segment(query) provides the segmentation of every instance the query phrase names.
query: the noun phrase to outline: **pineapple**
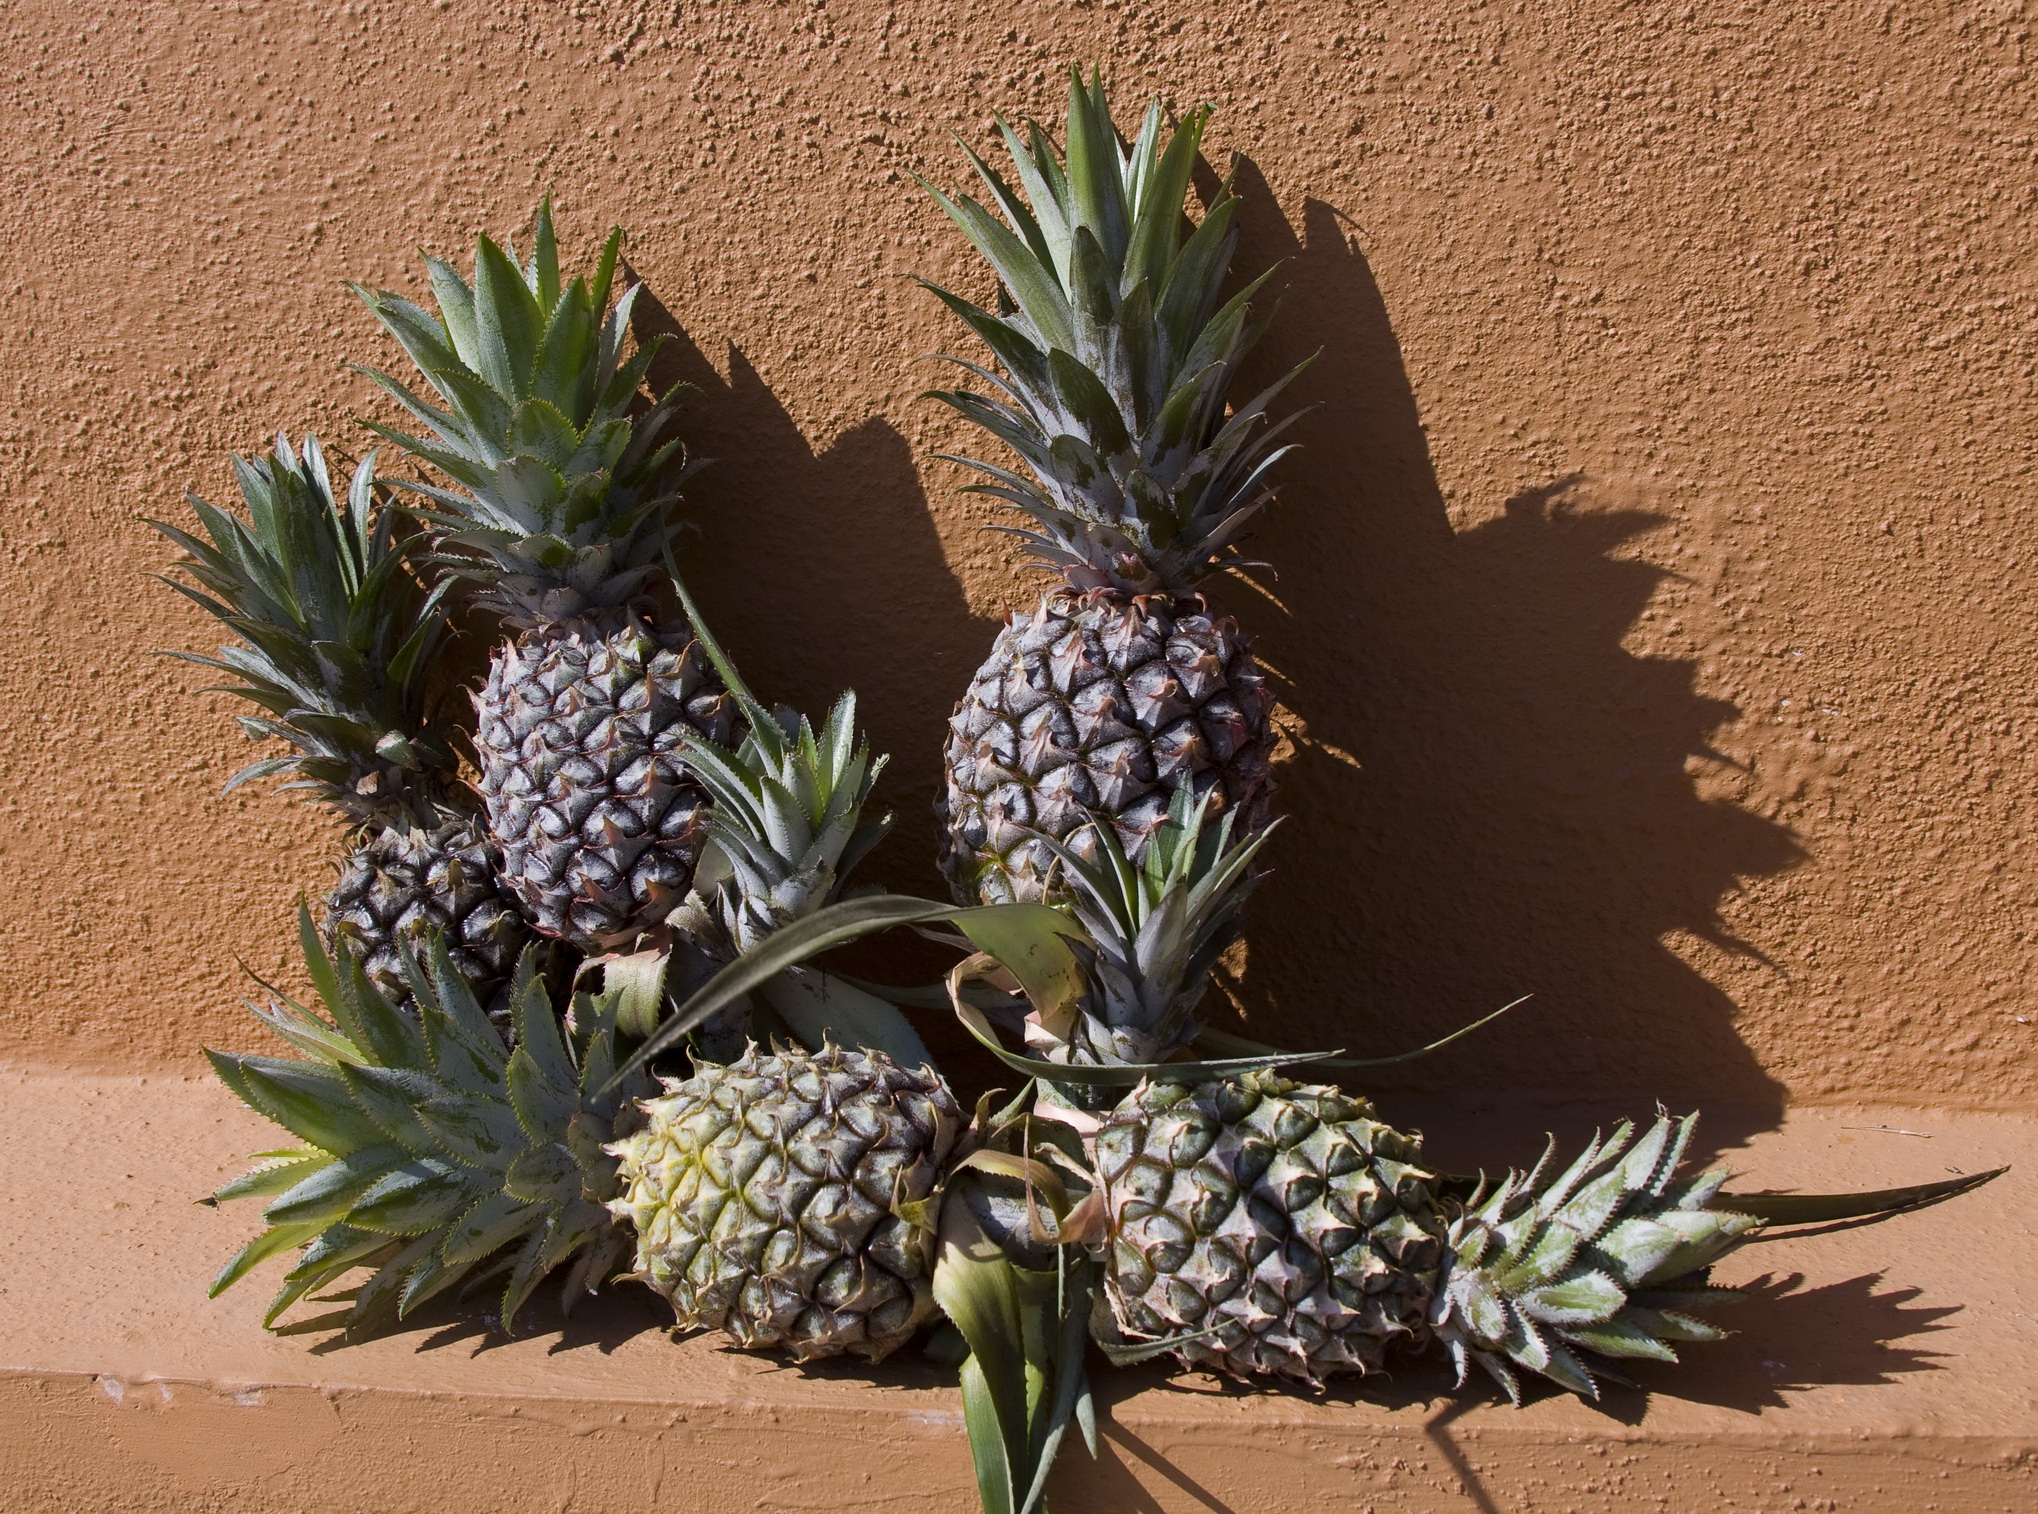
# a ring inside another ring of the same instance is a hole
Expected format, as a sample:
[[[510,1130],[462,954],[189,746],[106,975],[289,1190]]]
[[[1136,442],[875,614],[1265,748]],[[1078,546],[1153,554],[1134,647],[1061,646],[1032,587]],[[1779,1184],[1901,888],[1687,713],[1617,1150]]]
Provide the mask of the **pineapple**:
[[[621,995],[577,996],[563,1029],[527,952],[511,990],[515,1051],[492,1026],[434,934],[425,967],[405,950],[417,1021],[395,1013],[352,959],[328,957],[306,914],[300,933],[325,1015],[283,1000],[259,1012],[301,1059],[208,1054],[220,1078],[250,1107],[290,1129],[300,1144],[257,1156],[254,1168],[213,1198],[266,1197],[268,1228],[230,1261],[212,1284],[215,1297],[267,1257],[303,1247],[266,1319],[271,1326],[297,1300],[359,1266],[373,1269],[346,1321],[350,1335],[383,1325],[452,1287],[500,1286],[498,1317],[505,1330],[545,1276],[570,1262],[564,1302],[609,1280],[635,1235],[637,1275],[671,1300],[685,1328],[723,1328],[742,1346],[783,1350],[801,1361],[850,1351],[876,1361],[907,1340],[933,1314],[932,1265],[939,1190],[970,1122],[932,1068],[906,1068],[879,1050],[758,1051],[665,1084],[662,1098],[623,1060],[617,1024]]]
[[[932,1068],[904,1068],[882,1053],[845,1050],[830,1043],[815,1052],[751,1049],[729,1065],[706,1064],[645,1105],[645,1128],[609,1149],[621,1158],[625,1194],[610,1206],[637,1231],[637,1275],[671,1302],[684,1329],[721,1328],[743,1347],[784,1350],[800,1361],[851,1352],[876,1362],[906,1342],[935,1310],[931,1277],[938,1208],[936,1191],[969,1123],[953,1095]]]
[[[761,985],[762,998],[781,1024],[817,1051],[782,1045],[764,1053],[748,1040],[750,1018],[740,1007],[716,1016],[693,1032],[694,1076],[665,1083],[665,1096],[647,1103],[645,1128],[615,1146],[627,1192],[610,1207],[638,1233],[636,1276],[669,1300],[683,1329],[722,1329],[744,1348],[785,1350],[800,1361],[851,1352],[877,1361],[909,1339],[933,1311],[934,1197],[968,1122],[898,1011],[810,968],[795,965]],[[864,818],[863,809],[883,764],[856,733],[854,693],[839,698],[820,732],[788,711],[765,712],[717,651],[717,664],[742,706],[749,733],[734,752],[697,739],[683,748],[683,760],[714,797],[709,843],[687,905],[671,917],[678,932],[714,963],[729,963],[841,897],[852,869],[889,828],[889,816]],[[846,1050],[834,1043],[844,1033],[866,1044]]]
[[[1596,1394],[1593,1374],[1618,1375],[1601,1358],[1675,1359],[1673,1342],[1716,1338],[1718,1331],[1684,1312],[1737,1297],[1704,1284],[1703,1270],[1757,1226],[1755,1217],[1712,1206],[1721,1176],[1671,1181],[1694,1121],[1662,1119],[1638,1142],[1627,1124],[1548,1182],[1542,1164],[1466,1199],[1453,1198],[1422,1164],[1420,1140],[1381,1123],[1363,1098],[1289,1081],[1262,1067],[1168,1069],[1199,1031],[1193,1015],[1213,963],[1254,880],[1249,867],[1266,833],[1234,840],[1229,814],[1213,827],[1181,795],[1137,866],[1103,824],[1089,849],[1052,841],[1074,914],[1091,937],[1087,993],[1067,1013],[1028,1017],[1028,1041],[1052,1063],[1143,1067],[1149,1078],[1100,1114],[1057,1116],[1087,1132],[1105,1250],[1104,1295],[1117,1335],[1166,1345],[1181,1362],[1247,1377],[1274,1375],[1318,1387],[1330,1374],[1381,1371],[1390,1349],[1443,1341],[1463,1373],[1476,1360],[1519,1398],[1518,1370],[1537,1373],[1579,1393]],[[1094,1082],[1057,1090],[1073,1100],[1102,1091]]]
[[[1219,796],[1247,833],[1264,824],[1269,808],[1272,697],[1245,635],[1206,604],[1196,587],[1213,569],[1237,565],[1236,541],[1266,500],[1282,424],[1262,425],[1286,377],[1261,394],[1230,401],[1240,361],[1261,331],[1248,314],[1259,280],[1222,302],[1237,203],[1227,186],[1192,230],[1183,207],[1209,109],[1193,111],[1163,145],[1161,107],[1152,106],[1134,143],[1120,143],[1100,83],[1075,76],[1063,156],[1039,127],[1004,134],[1024,196],[973,152],[970,158],[1004,220],[970,197],[933,194],[998,275],[996,312],[929,285],[990,349],[1003,373],[962,362],[991,392],[960,389],[935,395],[991,433],[1020,457],[1025,470],[955,457],[990,480],[971,488],[1016,508],[1025,521],[1009,527],[1034,565],[1061,577],[1031,611],[1010,617],[953,716],[946,751],[943,866],[959,900],[1039,900],[1050,887],[1051,848],[1101,816],[1136,861],[1179,788]]]
[[[356,467],[344,505],[335,497],[322,451],[311,435],[296,449],[280,435],[270,457],[233,460],[248,512],[246,521],[191,497],[208,541],[159,522],[151,522],[189,555],[179,566],[200,588],[166,580],[240,638],[216,657],[175,654],[237,679],[227,687],[264,711],[239,721],[251,738],[281,737],[297,750],[244,767],[226,786],[277,775],[331,807],[349,827],[353,844],[324,910],[327,941],[359,958],[380,992],[404,1003],[408,991],[397,957],[400,942],[420,948],[426,931],[444,931],[453,963],[487,1003],[506,982],[529,933],[495,876],[497,859],[427,695],[427,671],[445,625],[438,592],[424,593],[407,571],[413,543],[393,539],[391,510],[376,507],[373,456]]]
[[[210,1289],[215,1297],[267,1257],[303,1247],[265,1321],[270,1326],[297,1300],[359,1267],[371,1268],[346,1321],[351,1335],[385,1324],[455,1285],[497,1287],[497,1315],[504,1330],[545,1277],[569,1261],[564,1304],[606,1281],[629,1244],[604,1205],[619,1193],[616,1162],[602,1150],[651,1085],[634,1073],[611,1087],[619,1062],[616,996],[577,996],[563,1028],[530,951],[522,960],[509,993],[515,1051],[490,1022],[436,933],[426,940],[426,965],[404,949],[417,1020],[398,1015],[353,960],[328,957],[306,915],[300,924],[304,950],[326,1016],[285,1000],[258,1013],[302,1058],[208,1054],[218,1075],[249,1107],[289,1129],[301,1144],[259,1156],[252,1171],[219,1190],[214,1200],[265,1196],[268,1228],[224,1266]]]
[[[1177,1360],[1247,1378],[1272,1375],[1319,1387],[1330,1374],[1380,1372],[1392,1347],[1411,1351],[1441,1340],[1457,1367],[1460,1387],[1475,1360],[1519,1403],[1522,1370],[1596,1398],[1595,1374],[1621,1380],[1611,1361],[1630,1358],[1676,1361],[1675,1343],[1718,1339],[1721,1331],[1688,1312],[1735,1301],[1741,1295],[1707,1285],[1704,1270],[1759,1227],[1756,1218],[1713,1206],[1723,1173],[1672,1181],[1696,1118],[1661,1119],[1637,1142],[1627,1122],[1551,1180],[1539,1164],[1463,1201],[1447,1196],[1422,1164],[1420,1141],[1380,1123],[1366,1100],[1262,1072],[1198,1084],[1144,1083],[1106,1117],[1093,1142],[1106,1219],[1105,1295],[1116,1326],[1129,1337],[1173,1339]]]
[[[526,267],[485,235],[478,240],[472,286],[443,260],[427,259],[438,316],[395,294],[356,288],[369,309],[413,359],[445,409],[383,373],[369,374],[430,432],[431,441],[384,425],[373,428],[451,481],[417,485],[456,572],[481,586],[477,598],[518,634],[497,650],[476,703],[480,785],[490,837],[502,854],[501,875],[539,931],[592,953],[627,945],[684,899],[705,831],[706,796],[678,765],[677,750],[691,736],[727,743],[735,733],[735,710],[683,618],[656,619],[646,590],[670,545],[678,442],[667,437],[674,406],[670,392],[632,415],[662,337],[622,355],[638,284],[608,303],[623,234],[612,231],[592,276],[562,286],[549,202],[537,214],[534,255]]]
[[[521,950],[533,937],[513,898],[497,879],[499,855],[479,815],[466,808],[440,806],[436,824],[398,822],[381,827],[342,861],[339,877],[326,900],[326,932],[329,942],[359,959],[379,992],[406,1009],[413,1007],[401,964],[401,949],[420,950],[431,931],[445,932],[454,965],[465,975],[498,1025],[508,1024],[509,1008],[502,996]]]

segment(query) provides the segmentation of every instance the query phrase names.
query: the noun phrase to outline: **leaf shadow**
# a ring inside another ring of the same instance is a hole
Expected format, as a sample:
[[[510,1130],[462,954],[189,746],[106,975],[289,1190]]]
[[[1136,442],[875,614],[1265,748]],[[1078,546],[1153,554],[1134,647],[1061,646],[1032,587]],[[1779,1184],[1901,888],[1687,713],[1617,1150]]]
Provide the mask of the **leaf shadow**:
[[[949,890],[937,867],[935,805],[947,719],[993,636],[994,623],[973,613],[944,553],[910,444],[890,422],[871,415],[818,447],[740,348],[729,344],[718,365],[647,286],[634,308],[637,339],[668,338],[650,374],[653,391],[684,383],[680,430],[705,465],[688,483],[681,513],[695,529],[680,540],[681,572],[715,634],[764,703],[789,705],[817,721],[843,689],[857,691],[859,719],[877,753],[891,754],[874,801],[894,815],[894,830],[859,877],[900,893],[946,899]],[[832,958],[849,971],[884,982],[923,983],[938,979],[953,957],[909,932],[893,931]],[[984,1084],[1008,1081],[945,1011],[917,1021],[929,1049],[952,1075]]]
[[[1677,1366],[1651,1366],[1633,1373],[1641,1390],[1626,1394],[1626,1414],[1611,1400],[1608,1411],[1625,1423],[1639,1423],[1656,1393],[1749,1413],[1788,1407],[1787,1393],[1837,1387],[1888,1384],[1903,1376],[1942,1369],[1943,1353],[1903,1342],[1948,1330],[1965,1305],[1920,1305],[1923,1290],[1913,1285],[1883,1290],[1884,1273],[1872,1272],[1806,1289],[1803,1274],[1772,1274],[1734,1285],[1750,1296],[1722,1317],[1735,1333],[1725,1343],[1691,1348]]]
[[[378,1333],[378,1339],[414,1338],[418,1353],[464,1347],[475,1357],[533,1337],[552,1337],[547,1356],[589,1349],[609,1356],[628,1342],[649,1332],[671,1333],[671,1309],[642,1288],[610,1288],[578,1300],[570,1313],[562,1309],[556,1288],[547,1288],[536,1294],[520,1313],[513,1333],[502,1330],[500,1314],[482,1299],[442,1298],[431,1300],[400,1322]],[[336,1332],[309,1348],[314,1356],[344,1351],[352,1342]],[[343,1312],[301,1322],[293,1328],[305,1332],[322,1326],[336,1329],[346,1318]]]
[[[712,627],[759,695],[817,718],[843,689],[854,688],[875,750],[898,755],[880,791],[899,818],[883,854],[888,883],[900,891],[939,892],[932,817],[946,718],[992,636],[990,624],[972,613],[942,549],[910,446],[893,425],[873,415],[817,447],[739,347],[729,345],[719,367],[648,288],[635,307],[638,339],[669,338],[650,375],[655,391],[683,382],[681,430],[705,465],[688,483],[682,513],[696,529],[681,539],[681,569]]]

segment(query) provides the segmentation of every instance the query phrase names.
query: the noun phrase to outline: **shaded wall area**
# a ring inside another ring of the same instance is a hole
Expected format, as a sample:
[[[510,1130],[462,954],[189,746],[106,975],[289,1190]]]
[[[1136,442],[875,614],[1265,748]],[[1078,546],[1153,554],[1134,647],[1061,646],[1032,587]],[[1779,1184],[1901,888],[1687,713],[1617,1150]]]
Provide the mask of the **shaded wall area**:
[[[1631,652],[1626,642],[1671,573],[1646,556],[1647,539],[1667,518],[1579,471],[1514,495],[1454,530],[1390,312],[1348,217],[1313,197],[1289,225],[1256,165],[1246,164],[1240,187],[1254,210],[1243,272],[1274,266],[1286,284],[1282,307],[1309,317],[1282,321],[1255,360],[1267,378],[1306,362],[1291,392],[1308,415],[1298,476],[1248,552],[1270,564],[1257,575],[1265,596],[1236,595],[1248,623],[1261,625],[1284,688],[1292,751],[1283,775],[1289,829],[1271,848],[1275,874],[1258,907],[1294,934],[1277,944],[1254,938],[1232,994],[1246,1016],[1293,1045],[1346,1047],[1353,1056],[1384,1056],[1426,1043],[1504,1004],[1530,996],[1509,1018],[1444,1054],[1367,1077],[1431,1089],[1513,1082],[1554,1098],[1607,1087],[1768,1104],[1781,1092],[1736,1030],[1733,999],[1667,943],[1676,934],[1759,961],[1721,913],[1728,895],[1805,859],[1790,826],[1700,790],[1687,766],[1730,762],[1710,742],[1742,712],[1704,690],[1696,659]]]
[[[1100,59],[1121,93],[1215,102],[1214,149],[1247,154],[1245,266],[1283,265],[1262,377],[1313,352],[1298,454],[1253,546],[1274,574],[1215,588],[1284,680],[1286,829],[1235,992],[1255,1035],[1396,1051],[1528,991],[1535,998],[1475,1041],[1371,1081],[1384,1088],[1730,1100],[1770,1110],[1786,1097],[2014,1102],[2031,1092],[2033,613],[2034,262],[2024,21],[1964,5],[1921,16],[1838,2],[1730,16],[1623,7],[1050,5],[1018,18],[933,4],[409,5],[97,6],[27,0],[0,21],[0,166],[17,214],[0,367],[0,721],[0,1052],[36,1060],[190,1070],[198,1045],[252,1046],[238,965],[287,976],[290,901],[322,886],[335,840],[308,811],[219,784],[249,756],[218,702],[144,648],[211,644],[198,618],[143,578],[163,557],[140,517],[228,491],[224,456],[287,426],[351,440],[384,403],[346,365],[389,358],[341,280],[413,288],[416,255],[518,227],[548,188],[576,248],[619,219],[676,344],[690,446],[717,461],[692,490],[689,576],[756,684],[809,710],[857,686],[902,820],[881,872],[894,887],[929,892],[940,727],[1003,612],[1028,594],[946,463],[958,426],[917,397],[955,333],[909,275],[989,291],[911,174],[961,182],[952,129],[984,142],[989,111],[1054,113],[1068,62]]]

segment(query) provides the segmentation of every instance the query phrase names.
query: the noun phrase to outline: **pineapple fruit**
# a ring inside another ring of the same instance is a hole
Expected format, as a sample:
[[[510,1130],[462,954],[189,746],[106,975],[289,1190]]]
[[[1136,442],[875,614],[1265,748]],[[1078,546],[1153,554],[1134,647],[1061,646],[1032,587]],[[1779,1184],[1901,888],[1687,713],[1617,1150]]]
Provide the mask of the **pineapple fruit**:
[[[1475,1360],[1519,1403],[1523,1371],[1596,1398],[1595,1375],[1621,1379],[1614,1362],[1632,1358],[1676,1361],[1676,1343],[1717,1339],[1722,1332],[1689,1311],[1733,1302],[1741,1295],[1708,1285],[1705,1270],[1759,1228],[1757,1219],[1713,1204],[1724,1174],[1674,1179],[1696,1117],[1660,1118],[1638,1142],[1626,1122],[1552,1179],[1539,1164],[1465,1200],[1447,1195],[1422,1164],[1420,1141],[1380,1122],[1364,1099],[1261,1072],[1197,1084],[1143,1083],[1105,1118],[1093,1141],[1108,1240],[1104,1293],[1117,1328],[1130,1338],[1172,1339],[1177,1360],[1243,1377],[1277,1376],[1318,1388],[1331,1374],[1380,1372],[1392,1347],[1411,1351],[1441,1340],[1457,1367],[1460,1386]]]
[[[636,1276],[670,1301],[684,1329],[722,1329],[741,1347],[784,1350],[800,1361],[851,1352],[878,1361],[909,1339],[934,1310],[931,1281],[938,1189],[968,1122],[952,1093],[925,1061],[924,1049],[893,1009],[797,965],[764,985],[765,1005],[814,1052],[790,1044],[759,1051],[742,1010],[716,1016],[693,1032],[693,1076],[665,1082],[664,1096],[644,1104],[644,1128],[608,1149],[621,1160],[625,1195],[610,1205],[638,1234]],[[890,816],[864,817],[864,807],[883,764],[856,730],[854,693],[841,695],[820,731],[788,710],[766,712],[710,641],[710,650],[743,711],[748,733],[736,751],[695,739],[682,758],[714,797],[709,840],[688,905],[671,916],[676,930],[714,963],[728,963],[839,899],[855,866],[887,832]],[[840,1048],[832,1037],[839,1030],[894,1047]]]
[[[281,738],[297,750],[244,767],[226,787],[274,775],[332,808],[349,828],[352,844],[324,909],[327,941],[358,958],[380,991],[402,1004],[409,994],[397,955],[401,942],[420,950],[427,931],[444,932],[451,959],[486,1003],[505,985],[530,933],[495,877],[497,859],[442,726],[433,719],[426,672],[444,628],[440,591],[425,592],[410,573],[414,542],[394,539],[392,510],[377,503],[372,456],[356,468],[344,503],[335,496],[320,444],[308,435],[299,449],[279,435],[271,456],[233,459],[247,519],[190,498],[207,540],[159,522],[151,523],[188,554],[179,566],[199,587],[166,580],[240,638],[215,657],[174,654],[229,675],[228,690],[252,701],[263,713],[239,721],[250,738]]]
[[[404,946],[418,952],[431,931],[445,932],[451,958],[499,1023],[505,1022],[509,1007],[501,998],[521,950],[533,936],[495,872],[500,858],[478,814],[458,807],[437,806],[434,824],[399,822],[382,826],[346,857],[327,900],[326,931],[329,941],[359,959],[378,990],[408,1009],[411,1000],[399,957]]]
[[[346,1321],[351,1334],[389,1323],[451,1287],[495,1289],[503,1329],[550,1273],[566,1265],[565,1302],[612,1279],[634,1247],[634,1274],[670,1299],[684,1329],[721,1329],[744,1348],[784,1350],[800,1361],[848,1352],[878,1360],[908,1340],[934,1311],[931,1278],[939,1185],[962,1148],[968,1117],[931,1067],[905,1068],[879,1050],[752,1048],[728,1066],[704,1062],[653,1099],[649,1075],[627,1070],[617,1023],[621,995],[576,996],[563,1026],[527,953],[511,992],[515,1049],[491,1023],[434,935],[424,965],[404,951],[417,1020],[396,1013],[352,959],[328,957],[306,915],[302,930],[307,962],[325,1014],[282,1000],[259,1012],[300,1058],[208,1054],[221,1080],[251,1108],[291,1130],[300,1144],[259,1155],[253,1169],[214,1198],[265,1197],[268,1228],[230,1261],[212,1285],[215,1296],[268,1257],[302,1247],[265,1322],[358,1266],[372,1269]]]
[[[1089,848],[1049,843],[1064,876],[1068,909],[1090,935],[1084,994],[1058,1014],[1038,1010],[1026,1020],[1030,1048],[1051,1063],[1143,1069],[1147,1078],[1114,1102],[1096,1082],[1062,1085],[1039,1109],[1084,1131],[1098,1201],[1095,1238],[1104,1248],[1104,1301],[1122,1342],[1159,1342],[1184,1364],[1319,1386],[1331,1374],[1381,1371],[1391,1350],[1444,1342],[1461,1372],[1476,1360],[1518,1398],[1518,1373],[1531,1371],[1584,1395],[1625,1356],[1675,1360],[1674,1342],[1713,1339],[1720,1332],[1687,1312],[1738,1297],[1705,1284],[1704,1270],[1757,1226],[1755,1217],[1714,1206],[1721,1175],[1673,1180],[1694,1121],[1661,1119],[1637,1142],[1627,1124],[1548,1181],[1543,1164],[1469,1197],[1449,1192],[1422,1164],[1420,1139],[1383,1124],[1363,1098],[1286,1079],[1262,1067],[1168,1069],[1200,1032],[1193,1014],[1254,879],[1250,867],[1266,834],[1236,838],[1228,815],[1210,824],[1206,802],[1180,796],[1136,865],[1101,822]]]
[[[678,763],[678,748],[694,735],[725,744],[736,734],[735,709],[683,618],[657,619],[647,589],[670,545],[678,442],[667,435],[674,410],[670,392],[632,414],[662,337],[623,355],[637,284],[609,303],[623,234],[612,231],[592,275],[562,285],[549,202],[539,210],[528,266],[485,236],[478,239],[472,286],[447,262],[427,260],[438,315],[396,294],[356,288],[369,309],[409,355],[443,405],[433,403],[386,374],[370,375],[430,433],[430,441],[384,425],[373,428],[449,481],[416,484],[456,573],[479,584],[478,601],[501,615],[517,636],[497,649],[476,702],[480,786],[490,838],[501,854],[501,875],[539,931],[591,953],[626,945],[684,899],[705,831],[706,795]]]
[[[690,1079],[667,1081],[664,1096],[646,1103],[644,1129],[609,1149],[621,1158],[624,1193],[610,1208],[634,1227],[638,1240],[637,1275],[672,1303],[682,1329],[722,1329],[744,1348],[781,1349],[801,1361],[849,1352],[878,1361],[909,1340],[934,1311],[931,1276],[938,1205],[932,1201],[969,1121],[950,1090],[930,1068],[906,1069],[882,1053],[845,1050],[826,1042],[818,1052],[751,1049],[729,1065],[703,1064]]]
[[[974,152],[970,158],[999,213],[968,197],[932,193],[994,270],[1000,283],[996,311],[929,285],[988,347],[1002,372],[962,363],[990,392],[962,388],[936,395],[1017,453],[1024,470],[959,456],[989,481],[971,487],[1016,509],[1024,519],[1011,527],[1031,564],[1060,577],[1032,611],[1010,616],[952,718],[946,748],[943,866],[959,900],[1038,900],[1051,888],[1052,841],[1105,818],[1136,860],[1179,789],[1219,796],[1247,832],[1265,823],[1271,794],[1272,696],[1245,636],[1196,592],[1212,569],[1233,565],[1242,529],[1266,500],[1282,424],[1264,424],[1285,378],[1258,395],[1233,397],[1239,362],[1260,333],[1249,312],[1258,279],[1228,300],[1219,298],[1235,243],[1236,200],[1227,186],[1192,229],[1183,208],[1209,110],[1193,111],[1164,144],[1159,104],[1150,109],[1134,142],[1120,142],[1100,82],[1075,77],[1063,154],[1036,125],[1027,140],[1004,128],[1019,190]]]

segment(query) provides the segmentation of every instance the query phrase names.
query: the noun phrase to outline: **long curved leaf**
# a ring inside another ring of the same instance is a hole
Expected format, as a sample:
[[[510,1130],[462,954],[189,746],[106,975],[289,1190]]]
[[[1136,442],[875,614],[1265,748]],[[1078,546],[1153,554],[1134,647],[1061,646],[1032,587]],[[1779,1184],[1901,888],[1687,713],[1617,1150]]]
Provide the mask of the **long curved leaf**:
[[[1064,938],[1081,932],[1065,917],[1046,905],[1016,904],[964,907],[908,896],[877,895],[834,903],[778,930],[711,978],[627,1060],[603,1090],[611,1093],[653,1057],[677,1044],[688,1032],[782,972],[832,948],[898,926],[946,921],[979,943],[996,942],[1013,953],[1012,971],[1029,990],[1050,998],[1080,980],[1081,968]]]
[[[1318,1055],[1279,1053],[1279,1049],[1244,1037],[1207,1028],[1198,1033],[1197,1039],[1221,1050],[1232,1050],[1266,1056],[1280,1054],[1282,1061],[1333,1067],[1356,1068],[1392,1065],[1413,1060],[1437,1050],[1481,1028],[1528,1000],[1533,995],[1524,995],[1498,1009],[1431,1042],[1406,1052],[1378,1058],[1362,1059],[1345,1058],[1336,1054]]]
[[[1212,1061],[1092,1065],[1056,1063],[1008,1052],[997,1038],[994,1028],[982,1012],[958,996],[953,1005],[958,1018],[973,1037],[1008,1067],[1050,1083],[1129,1087],[1151,1078],[1161,1081],[1197,1083],[1300,1062],[1322,1062],[1334,1059],[1337,1053],[1285,1053]]]
[[[1973,1174],[1907,1187],[1852,1193],[1804,1195],[1719,1193],[1708,1207],[1752,1215],[1772,1225],[1818,1224],[1857,1219],[1884,1217],[1938,1203],[1981,1187],[2010,1170],[2005,1166]]]

